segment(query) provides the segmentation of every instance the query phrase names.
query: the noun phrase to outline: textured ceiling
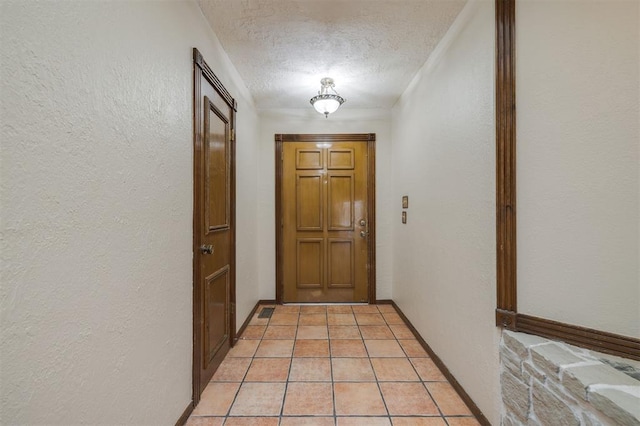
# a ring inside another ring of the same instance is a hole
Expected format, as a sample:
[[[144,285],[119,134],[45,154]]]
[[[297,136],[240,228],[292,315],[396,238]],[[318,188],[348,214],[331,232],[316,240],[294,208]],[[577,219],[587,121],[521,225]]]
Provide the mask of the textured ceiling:
[[[343,108],[389,108],[393,105],[443,36],[465,4],[467,0],[297,0],[197,0],[200,6],[234,65],[247,85],[258,108],[309,108],[309,99],[318,92],[321,77],[333,77],[338,94],[348,99]]]

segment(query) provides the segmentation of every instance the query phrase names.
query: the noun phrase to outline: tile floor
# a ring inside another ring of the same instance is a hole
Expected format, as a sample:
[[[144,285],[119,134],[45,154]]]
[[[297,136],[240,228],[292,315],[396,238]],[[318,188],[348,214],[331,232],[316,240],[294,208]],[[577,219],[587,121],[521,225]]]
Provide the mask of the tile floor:
[[[412,333],[391,305],[355,305],[301,306],[285,305],[276,307],[271,319],[259,319],[257,313],[251,320],[236,346],[232,348],[204,391],[200,402],[187,422],[189,426],[237,425],[300,426],[306,425],[363,426],[393,425],[470,426],[479,424],[466,406],[415,338]]]

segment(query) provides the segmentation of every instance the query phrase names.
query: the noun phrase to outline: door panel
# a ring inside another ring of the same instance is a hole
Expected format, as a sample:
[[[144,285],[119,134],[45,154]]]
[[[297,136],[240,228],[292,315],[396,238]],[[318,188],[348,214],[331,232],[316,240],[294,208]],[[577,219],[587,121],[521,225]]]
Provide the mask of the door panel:
[[[328,228],[329,231],[353,231],[354,227],[353,221],[354,207],[356,203],[354,191],[355,185],[353,174],[345,175],[329,174],[327,179],[328,187],[328,204],[327,208],[329,213]]]
[[[369,275],[368,200],[369,195],[368,176],[368,144],[360,142],[343,140],[330,143],[302,142],[289,142],[282,145],[282,174],[280,196],[282,236],[281,247],[283,289],[282,302],[368,302]]]
[[[229,164],[229,149],[228,136],[230,132],[229,119],[213,103],[206,95],[204,99],[205,107],[205,138],[204,142],[205,166],[204,184],[205,188],[205,201],[204,205],[207,233],[220,229],[229,228],[229,216],[230,206],[229,193],[230,187]]]
[[[205,333],[204,334],[205,342],[203,346],[203,368],[207,368],[214,360],[217,353],[229,340],[229,303],[230,285],[229,266],[225,267],[205,279],[205,301],[206,307],[203,312],[204,316]]]
[[[323,202],[322,175],[319,174],[309,175],[305,174],[296,176],[296,199],[300,201],[296,204],[297,212],[297,231],[322,231],[323,211]]]
[[[235,331],[235,227],[234,223],[235,209],[235,143],[234,139],[235,103],[204,61],[199,52],[194,48],[194,234],[193,243],[194,271],[194,302],[193,399],[196,404],[201,394],[233,343]]]
[[[324,240],[316,238],[308,238],[306,239],[298,239],[297,244],[296,263],[297,278],[296,282],[297,288],[303,289],[306,288],[322,288],[324,264]]]
[[[355,254],[353,239],[329,239],[329,245],[328,272],[329,270],[328,284],[329,288],[353,288],[355,285],[355,276],[354,272]]]

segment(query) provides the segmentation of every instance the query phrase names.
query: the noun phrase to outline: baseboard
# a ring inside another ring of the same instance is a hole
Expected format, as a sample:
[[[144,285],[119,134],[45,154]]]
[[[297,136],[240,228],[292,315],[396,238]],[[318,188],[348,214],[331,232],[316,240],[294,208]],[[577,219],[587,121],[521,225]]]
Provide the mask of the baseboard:
[[[186,423],[189,417],[192,413],[194,409],[192,401],[191,401],[182,414],[175,424],[175,426],[184,426]]]
[[[391,300],[379,300],[376,304],[391,304],[397,311],[399,315],[406,323],[418,341],[428,354],[432,360],[437,366],[471,411],[481,425],[486,426],[491,426],[491,424],[482,412],[442,361],[429,346],[409,320],[397,305],[396,303]]]
[[[250,313],[245,320],[242,325],[238,330],[236,334],[236,341],[237,343],[238,338],[237,336],[241,336],[257,311],[260,305],[275,305],[277,301],[273,300],[259,300],[255,305]]]

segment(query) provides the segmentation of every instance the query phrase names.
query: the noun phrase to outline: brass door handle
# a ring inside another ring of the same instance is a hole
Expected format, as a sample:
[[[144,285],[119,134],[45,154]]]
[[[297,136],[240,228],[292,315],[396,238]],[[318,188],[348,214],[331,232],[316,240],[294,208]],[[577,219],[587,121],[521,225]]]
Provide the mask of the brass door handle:
[[[367,232],[363,230],[363,231],[360,232],[360,236],[363,238],[366,238],[368,234],[368,232]]]
[[[200,252],[203,254],[213,254],[213,246],[211,245],[201,245],[200,248]]]

